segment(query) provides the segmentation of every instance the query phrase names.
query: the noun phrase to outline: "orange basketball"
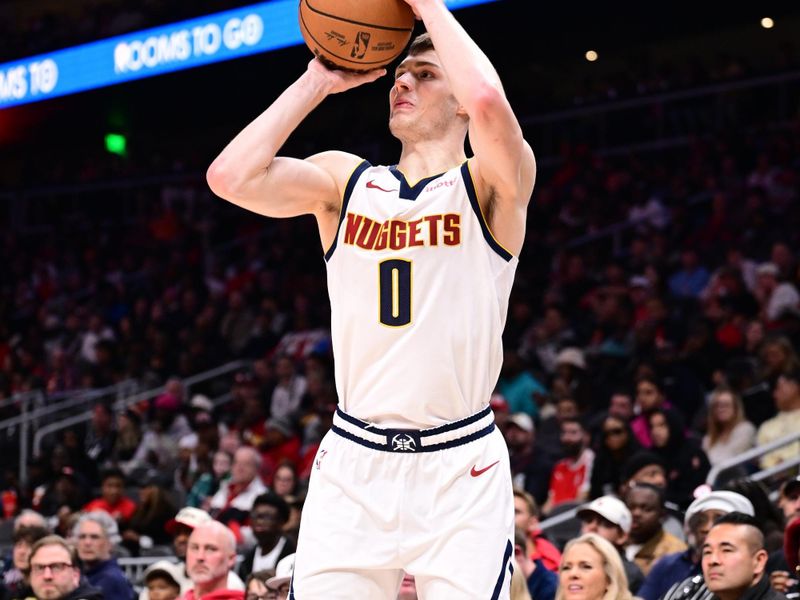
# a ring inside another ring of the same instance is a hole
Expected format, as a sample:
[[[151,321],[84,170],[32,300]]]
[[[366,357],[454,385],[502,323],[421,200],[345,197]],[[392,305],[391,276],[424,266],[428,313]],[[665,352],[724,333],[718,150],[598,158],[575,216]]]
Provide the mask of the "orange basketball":
[[[392,61],[404,50],[410,39],[414,25],[414,16],[410,6],[401,0],[300,0],[299,11],[300,29],[305,42],[315,55],[329,67],[361,72],[383,67]]]

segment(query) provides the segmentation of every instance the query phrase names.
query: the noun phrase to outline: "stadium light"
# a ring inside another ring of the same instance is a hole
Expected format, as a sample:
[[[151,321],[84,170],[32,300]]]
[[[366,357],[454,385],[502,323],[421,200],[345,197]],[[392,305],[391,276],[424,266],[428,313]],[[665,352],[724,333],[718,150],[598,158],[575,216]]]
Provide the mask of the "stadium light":
[[[105,136],[105,148],[107,152],[125,157],[127,153],[127,139],[124,135],[116,133],[107,133]]]

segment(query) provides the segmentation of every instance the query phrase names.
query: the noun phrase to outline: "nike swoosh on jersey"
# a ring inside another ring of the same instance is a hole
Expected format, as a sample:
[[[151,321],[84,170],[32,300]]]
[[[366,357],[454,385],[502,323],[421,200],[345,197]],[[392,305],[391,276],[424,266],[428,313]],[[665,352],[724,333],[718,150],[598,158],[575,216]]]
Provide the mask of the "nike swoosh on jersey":
[[[399,191],[397,190],[391,190],[385,189],[381,187],[374,183],[374,180],[370,180],[366,182],[366,187],[370,189],[376,189],[384,192],[391,193]]]
[[[472,470],[471,468],[470,475],[473,477],[477,477],[481,475],[499,463],[499,460],[481,469],[476,468],[477,465],[473,465]]]

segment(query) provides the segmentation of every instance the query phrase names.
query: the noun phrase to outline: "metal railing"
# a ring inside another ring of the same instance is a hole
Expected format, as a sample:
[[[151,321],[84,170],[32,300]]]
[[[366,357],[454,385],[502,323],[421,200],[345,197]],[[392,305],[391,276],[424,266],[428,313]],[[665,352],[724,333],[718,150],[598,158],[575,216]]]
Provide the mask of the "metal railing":
[[[787,121],[793,117],[800,88],[800,71],[795,70],[782,73],[700,86],[678,91],[666,92],[633,98],[616,100],[523,117],[519,119],[528,139],[535,140],[539,166],[558,164],[562,144],[565,140],[585,143],[594,149],[627,148],[664,142],[670,147],[702,134],[722,130],[744,120],[753,119],[760,123],[766,116],[772,121]]]
[[[736,457],[712,467],[706,479],[706,483],[714,488],[719,474],[728,469],[747,464],[760,457],[786,445],[800,441],[800,432],[796,432],[769,443],[761,445],[742,453]],[[800,465],[800,453],[798,455],[787,459],[772,467],[760,470],[746,477],[756,481],[762,481]],[[540,529],[545,532],[570,521],[575,518],[580,507],[576,507],[543,520],[540,524]]]
[[[91,411],[86,411],[79,414],[67,417],[38,429],[34,435],[33,442],[33,456],[41,456],[43,443],[46,437],[60,431],[91,420]],[[188,395],[193,386],[204,383],[242,368],[251,363],[245,360],[237,360],[181,380]],[[137,403],[151,400],[166,391],[163,385],[159,387],[124,397],[118,397],[115,406],[115,410],[122,410]],[[20,465],[20,478],[27,477],[27,462]],[[217,405],[223,403],[229,399],[229,394],[224,394],[216,400]]]
[[[737,456],[712,467],[707,476],[706,481],[712,487],[716,484],[719,474],[728,469],[751,463],[755,459],[759,458],[773,451],[790,444],[800,441],[800,432],[795,432],[776,440],[756,447],[742,453]],[[767,469],[763,469],[752,475],[751,478],[762,480],[779,473],[800,463],[800,457],[795,457],[783,461],[774,467]]]
[[[98,389],[67,391],[48,395],[42,389],[28,392],[16,397],[9,398],[6,402],[18,399],[20,414],[0,420],[0,431],[9,439],[13,440],[14,436],[18,436],[19,453],[18,464],[21,482],[27,483],[27,464],[29,456],[31,429],[38,429],[42,421],[47,421],[58,417],[59,413],[70,413],[87,408],[104,397],[125,396],[136,389],[136,382],[130,379],[105,388]]]

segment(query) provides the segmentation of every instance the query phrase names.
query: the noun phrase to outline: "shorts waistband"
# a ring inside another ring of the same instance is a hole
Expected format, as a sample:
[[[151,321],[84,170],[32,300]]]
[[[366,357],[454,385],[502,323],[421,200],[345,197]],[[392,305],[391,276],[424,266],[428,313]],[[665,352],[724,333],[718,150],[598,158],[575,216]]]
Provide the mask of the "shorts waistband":
[[[490,434],[495,429],[494,416],[488,405],[481,411],[463,419],[432,428],[419,430],[415,429],[382,428],[356,418],[337,408],[333,418],[332,431],[340,436],[367,447],[377,450],[398,453],[413,453],[438,451],[462,445]]]

